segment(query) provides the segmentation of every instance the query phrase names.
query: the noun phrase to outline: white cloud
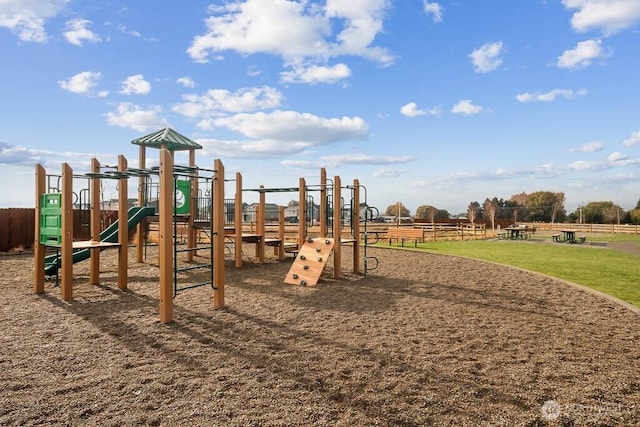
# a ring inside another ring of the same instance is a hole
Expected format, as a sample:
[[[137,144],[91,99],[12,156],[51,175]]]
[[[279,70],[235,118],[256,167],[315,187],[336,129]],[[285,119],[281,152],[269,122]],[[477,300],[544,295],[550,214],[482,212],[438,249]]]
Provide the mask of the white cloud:
[[[292,71],[286,71],[280,73],[283,82],[292,83],[304,83],[308,84],[325,83],[334,83],[347,78],[351,75],[351,69],[345,64],[341,63],[334,66],[325,66],[313,65],[308,67],[294,66]]]
[[[324,7],[317,3],[283,0],[275,2],[266,2],[262,0],[248,0],[243,2],[231,1],[222,6],[216,6],[208,9],[212,15],[205,20],[206,34],[195,36],[187,52],[195,62],[208,62],[210,54],[227,50],[233,50],[245,55],[264,53],[280,56],[288,63],[303,63],[310,60],[322,62],[331,57],[342,55],[353,55],[367,58],[382,64],[390,64],[394,59],[386,49],[372,45],[376,36],[382,31],[382,22],[385,14],[390,5],[390,0],[360,0],[347,2],[340,0],[328,0]]]
[[[307,160],[284,160],[280,162],[281,165],[293,168],[300,169],[314,169],[314,170],[318,168],[318,163]]]
[[[120,23],[117,27],[118,31],[119,31],[124,34],[139,38],[142,37],[141,33],[137,31],[133,30],[129,30],[125,25],[121,24]]]
[[[401,107],[400,112],[404,115],[408,117],[415,117],[427,114],[426,112],[417,108],[417,104],[415,102],[411,102]]]
[[[578,161],[568,164],[568,168],[572,170],[584,171],[587,170],[599,170],[605,168],[605,165],[601,162]]]
[[[270,113],[261,112],[250,114],[239,114],[229,117],[214,119],[213,124],[217,127],[222,127],[232,130],[252,139],[277,141],[281,143],[289,143],[300,144],[304,147],[329,144],[341,141],[365,139],[370,132],[365,121],[359,117],[324,118],[311,114],[292,111],[275,111]]]
[[[323,156],[319,157],[317,161],[301,160],[284,160],[279,163],[285,166],[300,169],[315,169],[323,167],[339,167],[347,165],[379,165],[402,164],[412,161],[414,157],[408,156],[377,156],[362,153],[358,154],[347,154]],[[374,173],[374,176],[397,176],[403,173],[405,170],[386,168],[380,168],[378,174]]]
[[[196,85],[194,81],[191,77],[187,76],[183,76],[185,77],[181,77],[176,80],[176,83],[181,84],[183,87],[188,88],[194,88]]]
[[[424,110],[418,109],[416,102],[411,102],[401,107],[400,111],[404,116],[413,118],[424,115],[441,115],[441,109],[438,107],[433,107],[428,110]]]
[[[76,74],[68,79],[62,81],[58,81],[59,86],[63,89],[78,94],[91,94],[97,85],[99,80],[102,79],[102,74],[99,72],[84,71]]]
[[[471,58],[475,71],[479,73],[487,73],[496,70],[502,63],[502,59],[501,55],[504,53],[503,42],[495,42],[493,43],[487,43],[472,52],[469,56]]]
[[[571,149],[568,151],[573,152],[588,152],[590,153],[599,151],[603,149],[604,148],[604,144],[602,142],[598,141],[593,141],[584,144],[579,147],[580,148],[575,149]]]
[[[207,118],[219,116],[225,113],[235,113],[250,112],[262,109],[270,109],[278,107],[281,103],[283,96],[278,89],[266,86],[260,87],[238,89],[236,92],[231,92],[225,89],[212,89],[201,95],[191,94],[182,96],[186,102],[176,104],[173,108],[174,111],[191,118]]]
[[[105,115],[108,125],[130,128],[141,132],[145,132],[170,126],[165,118],[160,116],[162,109],[158,106],[154,106],[146,110],[132,103],[121,103],[116,106],[116,111],[107,113]]]
[[[558,68],[576,69],[590,66],[595,59],[603,59],[610,55],[603,51],[601,40],[587,40],[577,43],[575,48],[565,51],[562,55],[558,57],[557,64]]]
[[[280,141],[268,140],[245,140],[241,141],[235,140],[230,140],[208,139],[197,139],[196,141],[203,146],[203,154],[209,156],[228,158],[246,158],[250,159],[261,158],[270,158],[296,154],[303,152],[308,147],[304,144],[294,143],[284,144]]]
[[[9,165],[14,165],[31,166],[37,163],[41,162],[41,158],[32,151],[22,146],[18,146],[0,141],[0,165],[6,166]]]
[[[374,156],[362,153],[358,154],[348,154],[325,156],[321,156],[320,159],[321,163],[329,166],[336,167],[344,165],[381,165],[405,163],[409,162],[414,159],[410,156]]]
[[[585,32],[594,29],[599,29],[606,35],[611,35],[630,27],[640,22],[640,2],[637,0],[562,0],[562,2],[567,9],[578,9],[572,16],[571,23],[573,28],[579,32]]]
[[[96,42],[100,42],[101,38],[95,35],[91,30],[87,28],[92,22],[85,19],[74,19],[66,22],[65,27],[64,36],[69,43],[82,47],[83,41]]]
[[[253,77],[260,75],[261,73],[260,69],[256,66],[254,65],[247,67],[247,75]]]
[[[0,3],[0,27],[5,27],[15,32],[22,41],[31,42],[46,42],[49,38],[44,26],[47,20],[56,16],[62,11],[69,0],[2,0]]]
[[[361,140],[369,136],[369,130],[365,121],[358,117],[325,118],[306,113],[300,113],[292,111],[275,111],[270,113],[238,114],[233,116],[209,120],[212,127],[226,128],[242,135],[244,139],[239,140],[197,139],[202,144],[206,155],[240,158],[253,158],[274,157],[302,153],[315,146],[325,145],[352,140]]]
[[[438,3],[432,2],[428,2],[427,0],[423,0],[423,4],[424,10],[427,15],[432,15],[433,21],[434,23],[438,23],[442,21],[442,7]]]
[[[632,133],[629,138],[626,139],[623,143],[624,146],[628,147],[640,144],[640,130],[639,130]]]
[[[45,165],[54,162],[59,162],[64,161],[69,163],[74,166],[88,167],[89,163],[88,159],[96,155],[96,153],[91,154],[67,151],[58,152],[49,150],[33,149],[18,145],[14,145],[6,142],[0,141],[0,165],[25,166],[32,166],[38,163]]]
[[[384,168],[380,168],[373,172],[373,176],[376,177],[396,177],[400,176],[406,172],[404,169],[389,168],[383,167]]]
[[[520,94],[516,95],[516,99],[520,102],[524,103],[527,102],[550,102],[555,101],[557,97],[562,97],[568,100],[575,98],[577,96],[582,96],[587,94],[587,91],[584,89],[575,90],[567,89],[554,89],[550,91],[545,93],[538,92],[532,93],[527,92]]]
[[[482,107],[473,104],[472,100],[466,99],[460,101],[452,107],[452,112],[458,114],[471,115],[480,113],[486,110]]]
[[[618,152],[613,152],[608,156],[608,160],[613,162],[617,162],[627,160],[629,157],[626,155],[622,153]]]
[[[127,79],[122,82],[121,90],[118,92],[127,95],[136,94],[147,94],[151,91],[151,87],[150,83],[145,80],[142,74],[128,76]]]

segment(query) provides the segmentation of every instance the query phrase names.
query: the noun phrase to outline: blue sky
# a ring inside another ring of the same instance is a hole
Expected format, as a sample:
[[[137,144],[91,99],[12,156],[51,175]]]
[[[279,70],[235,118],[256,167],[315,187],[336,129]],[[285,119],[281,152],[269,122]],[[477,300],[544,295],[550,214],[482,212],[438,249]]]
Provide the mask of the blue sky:
[[[317,185],[320,166],[349,184],[356,177],[367,187],[369,204],[382,210],[399,200],[412,211],[425,204],[459,214],[471,203],[490,197],[507,198],[520,192],[563,191],[569,213],[584,202],[610,200],[630,210],[640,198],[640,73],[640,0],[521,0],[451,1],[331,0],[165,1],[1,0],[0,5],[0,47],[4,58],[0,73],[0,176],[4,189],[0,207],[33,207],[34,163],[43,163],[50,173],[60,173],[60,162],[68,161],[76,173],[86,172],[94,155],[104,164],[115,164],[118,153],[126,156],[131,167],[137,166],[137,148],[131,140],[168,126],[202,144],[196,163],[209,169],[221,157],[229,176],[240,170],[246,187],[296,187],[300,176]],[[297,196],[286,194],[268,200],[283,204]],[[155,149],[146,156],[157,162]],[[187,163],[179,153],[176,163]]]

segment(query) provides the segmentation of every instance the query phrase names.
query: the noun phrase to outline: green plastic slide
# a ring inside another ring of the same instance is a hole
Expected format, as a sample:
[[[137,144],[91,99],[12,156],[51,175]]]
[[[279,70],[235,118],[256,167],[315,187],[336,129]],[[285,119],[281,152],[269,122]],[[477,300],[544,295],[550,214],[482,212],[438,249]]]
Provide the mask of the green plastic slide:
[[[145,217],[155,214],[155,208],[151,207],[133,207],[128,210],[128,220],[127,222],[129,230],[134,227]],[[118,233],[119,221],[116,221],[100,233],[100,241],[111,243],[118,243]],[[45,274],[50,276],[56,274],[56,270],[61,266],[61,255],[50,255],[45,258]],[[90,257],[90,249],[76,249],[73,254],[73,263],[85,260]]]

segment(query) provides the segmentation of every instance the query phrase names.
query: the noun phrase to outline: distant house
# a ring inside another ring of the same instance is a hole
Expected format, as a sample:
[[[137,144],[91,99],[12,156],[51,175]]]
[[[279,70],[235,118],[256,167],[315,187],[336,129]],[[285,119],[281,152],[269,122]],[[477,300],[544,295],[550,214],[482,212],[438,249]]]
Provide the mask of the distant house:
[[[119,208],[119,200],[117,199],[111,199],[107,201],[102,201],[100,204],[100,209],[103,211],[117,211]],[[128,208],[132,207],[137,206],[137,197],[136,199],[132,198],[128,198]]]
[[[265,203],[265,222],[277,222],[279,218],[279,205],[270,203]],[[249,205],[244,209],[243,216],[243,222],[257,222],[257,212],[259,205],[258,203],[254,203]]]
[[[295,205],[296,206],[287,206],[284,210],[285,222],[296,223],[299,221],[299,206]],[[307,217],[311,213],[312,219],[313,217],[314,222],[319,221],[319,217],[320,211],[319,206],[313,205],[312,211],[309,211],[309,207],[307,207]]]

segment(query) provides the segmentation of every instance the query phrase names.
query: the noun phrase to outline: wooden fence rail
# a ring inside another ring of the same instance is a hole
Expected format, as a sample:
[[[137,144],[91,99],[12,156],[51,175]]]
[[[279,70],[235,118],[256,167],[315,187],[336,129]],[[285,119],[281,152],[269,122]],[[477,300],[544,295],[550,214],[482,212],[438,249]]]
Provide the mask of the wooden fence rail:
[[[523,225],[534,227],[538,230],[543,231],[556,231],[566,229],[576,230],[577,232],[588,233],[613,234],[640,234],[640,225],[620,224],[587,224],[565,223],[523,223]]]
[[[5,252],[13,249],[22,248],[27,249],[32,247],[34,240],[34,230],[35,210],[31,208],[9,208],[0,210],[0,252]],[[473,225],[468,223],[453,224],[443,223],[417,223],[413,225],[404,225],[400,227],[418,227],[424,230],[425,240],[478,239],[486,238],[488,231],[484,224],[477,224]],[[570,228],[582,233],[621,234],[640,234],[640,225],[594,224],[540,223],[523,223],[540,231],[555,231]],[[83,215],[78,211],[74,211],[74,228],[77,239],[89,239],[88,228],[83,223]],[[390,224],[368,224],[368,232],[377,233],[383,238]],[[105,211],[103,228],[111,224],[117,217]],[[297,226],[289,226],[286,230],[288,235],[295,237]],[[312,234],[315,231],[313,227],[309,230]]]

